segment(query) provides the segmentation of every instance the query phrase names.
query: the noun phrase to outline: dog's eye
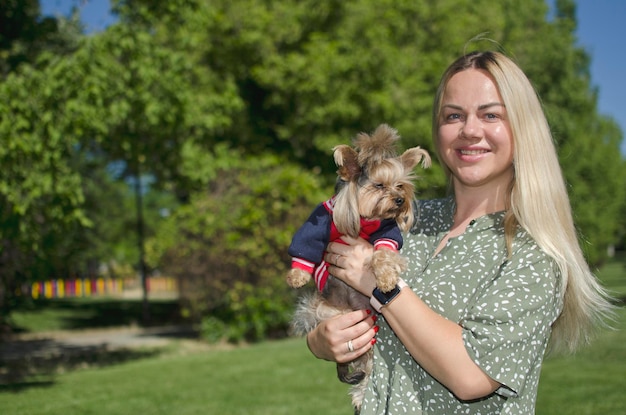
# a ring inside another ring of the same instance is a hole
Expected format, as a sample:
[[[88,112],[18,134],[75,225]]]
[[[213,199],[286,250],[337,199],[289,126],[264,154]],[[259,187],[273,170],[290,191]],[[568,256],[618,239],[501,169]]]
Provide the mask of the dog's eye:
[[[383,189],[384,187],[385,186],[381,183],[375,183],[374,186],[378,189]]]

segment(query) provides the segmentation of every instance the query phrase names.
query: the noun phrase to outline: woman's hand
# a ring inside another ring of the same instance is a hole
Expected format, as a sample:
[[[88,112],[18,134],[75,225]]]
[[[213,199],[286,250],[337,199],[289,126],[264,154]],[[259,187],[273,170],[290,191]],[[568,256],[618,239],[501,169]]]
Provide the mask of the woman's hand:
[[[370,310],[358,310],[331,318],[322,322],[307,335],[307,343],[309,348],[314,355],[321,359],[342,363],[349,362],[364,354],[371,349],[375,341],[375,335],[378,331],[378,326],[374,326],[377,318]]]
[[[324,259],[329,265],[328,269],[330,274],[340,279],[355,289],[368,297],[372,296],[372,292],[376,285],[372,271],[368,268],[367,264],[374,251],[373,247],[369,242],[362,238],[352,238],[344,235],[342,239],[346,244],[331,242],[327,247],[327,253]]]

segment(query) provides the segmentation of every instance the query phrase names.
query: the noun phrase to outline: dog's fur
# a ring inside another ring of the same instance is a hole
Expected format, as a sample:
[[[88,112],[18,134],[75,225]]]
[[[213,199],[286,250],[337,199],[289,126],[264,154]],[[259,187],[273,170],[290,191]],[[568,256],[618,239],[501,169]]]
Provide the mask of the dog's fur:
[[[383,123],[370,135],[361,132],[354,140],[354,148],[346,145],[339,145],[334,148],[334,159],[338,167],[338,176],[335,202],[332,219],[337,229],[343,234],[353,237],[359,237],[361,218],[381,220],[394,218],[401,231],[408,231],[414,222],[412,203],[414,199],[413,170],[420,162],[424,168],[429,167],[431,160],[427,152],[419,147],[408,149],[401,156],[397,156],[395,144],[399,138],[397,131]],[[321,321],[354,310],[370,308],[369,299],[330,274],[321,294],[317,289],[314,294],[301,298],[292,323],[292,328],[295,334],[303,335],[315,328]],[[395,287],[401,273],[406,269],[406,261],[394,250],[382,248],[376,250],[367,265],[372,269],[378,288],[386,293]],[[349,363],[336,365],[340,381],[354,385],[350,392],[355,410],[359,411],[372,366],[372,350]],[[288,284],[295,288],[303,286],[311,279],[311,274],[294,267],[287,276]]]

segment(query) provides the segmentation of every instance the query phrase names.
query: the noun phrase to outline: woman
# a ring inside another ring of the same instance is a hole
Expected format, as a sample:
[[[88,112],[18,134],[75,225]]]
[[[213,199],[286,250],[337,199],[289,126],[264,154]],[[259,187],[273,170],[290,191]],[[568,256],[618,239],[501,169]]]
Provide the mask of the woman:
[[[403,277],[408,285],[382,307],[378,321],[363,309],[323,322],[306,336],[309,348],[319,358],[341,362],[349,361],[368,351],[376,342],[374,368],[360,414],[534,414],[540,367],[551,336],[551,348],[573,350],[588,339],[592,327],[610,312],[610,303],[588,268],[578,243],[568,199],[549,128],[536,93],[520,68],[504,55],[494,52],[475,52],[459,58],[444,73],[433,104],[433,137],[438,155],[451,184],[451,196],[445,199],[419,202],[416,206],[417,223],[406,238],[403,253],[409,260],[409,272]],[[375,287],[373,277],[363,264],[373,250],[365,240],[349,239],[349,245],[330,243],[326,257],[331,273],[370,297]]]

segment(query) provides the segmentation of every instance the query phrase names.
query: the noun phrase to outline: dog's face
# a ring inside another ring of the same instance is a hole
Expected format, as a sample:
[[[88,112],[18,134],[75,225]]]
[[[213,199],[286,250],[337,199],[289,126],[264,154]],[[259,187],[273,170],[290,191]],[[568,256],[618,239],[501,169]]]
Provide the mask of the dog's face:
[[[407,149],[401,156],[396,156],[394,143],[399,137],[394,129],[384,124],[377,128],[372,136],[362,133],[357,138],[355,148],[344,145],[334,147],[334,158],[338,168],[338,180],[336,188],[336,197],[333,220],[338,230],[344,234],[355,237],[359,234],[360,218],[375,219],[395,219],[402,231],[409,230],[414,220],[412,206],[414,198],[413,170],[420,162],[424,168],[429,167],[431,160],[427,152],[419,147]]]
[[[413,175],[411,170],[408,170],[399,158],[389,158],[369,166],[358,179],[358,207],[360,216],[370,219],[400,219],[406,216],[411,212],[414,195]]]

